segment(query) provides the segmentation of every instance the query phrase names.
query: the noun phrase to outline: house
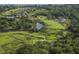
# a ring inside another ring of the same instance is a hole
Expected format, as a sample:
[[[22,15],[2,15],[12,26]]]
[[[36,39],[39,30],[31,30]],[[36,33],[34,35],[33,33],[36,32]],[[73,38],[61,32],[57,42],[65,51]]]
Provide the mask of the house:
[[[35,31],[38,31],[42,29],[43,28],[43,24],[39,22],[37,22],[35,26]]]

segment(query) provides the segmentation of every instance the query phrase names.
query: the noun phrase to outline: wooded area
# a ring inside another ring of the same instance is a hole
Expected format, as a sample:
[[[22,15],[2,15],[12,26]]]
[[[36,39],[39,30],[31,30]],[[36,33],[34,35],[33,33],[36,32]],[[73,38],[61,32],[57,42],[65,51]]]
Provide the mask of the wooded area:
[[[78,54],[79,52],[79,5],[76,4],[72,5],[50,5],[52,4],[45,5],[37,4],[39,5],[34,4],[36,5],[25,5],[21,4],[17,5],[10,5],[6,4],[8,5],[3,4],[5,5],[0,5],[0,53],[3,54]]]

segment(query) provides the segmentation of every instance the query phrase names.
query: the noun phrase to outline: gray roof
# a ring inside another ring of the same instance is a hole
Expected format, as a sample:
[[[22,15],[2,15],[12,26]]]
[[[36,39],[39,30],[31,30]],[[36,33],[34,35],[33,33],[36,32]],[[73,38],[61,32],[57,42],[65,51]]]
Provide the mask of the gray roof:
[[[36,24],[36,29],[39,30],[43,28],[43,24],[42,24],[38,22]]]

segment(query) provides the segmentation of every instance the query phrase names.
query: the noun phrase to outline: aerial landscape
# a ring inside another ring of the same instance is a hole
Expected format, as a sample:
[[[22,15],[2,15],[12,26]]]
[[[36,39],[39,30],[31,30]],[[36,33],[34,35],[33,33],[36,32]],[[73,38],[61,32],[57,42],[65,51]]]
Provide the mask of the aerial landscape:
[[[77,4],[71,5],[73,4],[66,4],[68,5],[60,4],[62,5],[58,4],[57,5],[53,4],[32,4],[34,5],[30,4],[1,4],[0,7],[0,54],[79,54],[79,5]]]

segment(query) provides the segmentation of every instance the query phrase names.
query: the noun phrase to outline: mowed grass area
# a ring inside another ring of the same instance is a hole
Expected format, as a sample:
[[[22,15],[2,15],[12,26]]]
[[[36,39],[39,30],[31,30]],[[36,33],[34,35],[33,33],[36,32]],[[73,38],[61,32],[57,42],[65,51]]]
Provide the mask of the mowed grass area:
[[[22,8],[17,8],[15,9],[9,10],[4,12],[0,14],[0,15],[4,16],[2,15],[11,15],[17,13],[19,13],[17,12],[22,10]]]
[[[42,21],[42,22],[48,26],[48,28],[52,29],[56,29],[60,30],[61,29],[65,29],[65,27],[59,23],[51,19],[48,19],[44,16],[38,16],[38,19]]]
[[[14,36],[16,36],[19,38],[23,35],[18,34],[16,34],[20,32],[6,32],[4,33],[0,33],[0,45],[8,43],[12,41],[13,39],[14,41]],[[19,36],[17,36],[17,35],[18,35]]]
[[[26,43],[31,44],[35,43],[37,41],[41,41],[48,40],[45,35],[39,33],[33,32],[35,33],[31,33],[24,31],[17,31],[13,32],[10,32],[0,33],[0,45],[6,44],[11,42],[16,39],[17,40],[27,41],[26,42]],[[55,35],[51,36],[52,37],[52,41],[55,37]]]

